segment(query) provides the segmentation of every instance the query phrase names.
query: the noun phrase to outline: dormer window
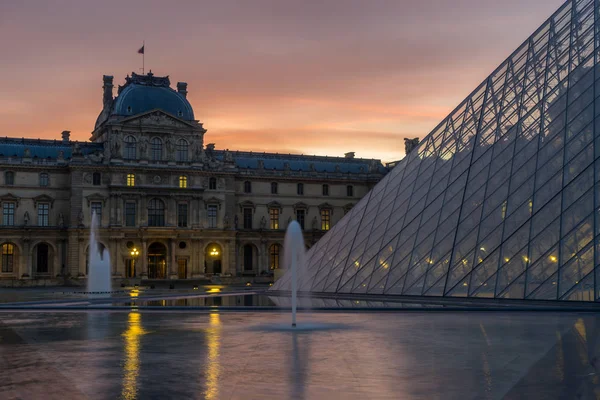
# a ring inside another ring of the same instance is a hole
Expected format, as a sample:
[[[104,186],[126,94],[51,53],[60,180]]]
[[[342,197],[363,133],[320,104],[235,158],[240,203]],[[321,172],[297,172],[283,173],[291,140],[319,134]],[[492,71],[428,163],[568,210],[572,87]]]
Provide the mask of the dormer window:
[[[132,108],[133,107],[129,106],[127,108],[127,113],[130,114],[132,113]]]
[[[183,116],[183,112],[180,110],[179,109],[177,113],[178,117],[182,117]]]

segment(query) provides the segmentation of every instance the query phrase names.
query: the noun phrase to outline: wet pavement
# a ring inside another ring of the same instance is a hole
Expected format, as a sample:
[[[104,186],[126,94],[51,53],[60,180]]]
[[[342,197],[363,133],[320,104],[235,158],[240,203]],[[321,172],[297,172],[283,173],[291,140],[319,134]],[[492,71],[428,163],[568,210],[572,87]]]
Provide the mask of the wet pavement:
[[[324,313],[299,315],[299,325],[310,324],[316,329],[296,332],[279,328],[289,321],[289,316],[281,313],[248,312],[244,313],[182,313],[172,310],[160,312],[115,312],[99,311],[77,312],[0,312],[0,399],[11,399],[287,399],[592,399],[600,397],[600,384],[596,369],[599,365],[599,320],[594,314],[556,313],[447,312],[391,313]],[[323,324],[334,329],[319,329]]]

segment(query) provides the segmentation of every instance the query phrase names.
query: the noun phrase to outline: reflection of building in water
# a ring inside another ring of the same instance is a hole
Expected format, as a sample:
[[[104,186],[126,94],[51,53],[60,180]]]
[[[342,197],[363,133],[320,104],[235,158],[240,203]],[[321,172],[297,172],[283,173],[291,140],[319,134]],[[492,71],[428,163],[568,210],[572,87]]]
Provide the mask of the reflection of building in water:
[[[140,303],[131,303],[133,304],[153,306],[190,306],[194,307],[215,306],[273,306],[274,304],[268,296],[258,295],[247,294],[249,295],[233,296],[219,296],[197,297],[192,297],[173,299],[150,300]]]
[[[211,313],[209,317],[209,327],[206,331],[206,335],[208,348],[208,356],[205,373],[206,379],[206,386],[205,399],[210,400],[219,399],[219,381],[221,370],[220,359],[221,324],[220,315],[217,313]]]
[[[143,328],[141,322],[141,314],[137,312],[130,312],[128,318],[128,325],[127,329],[122,335],[124,339],[125,361],[123,368],[122,399],[137,399],[138,390],[137,385],[137,381],[139,373],[140,363],[139,359],[140,353],[140,337],[146,333]]]

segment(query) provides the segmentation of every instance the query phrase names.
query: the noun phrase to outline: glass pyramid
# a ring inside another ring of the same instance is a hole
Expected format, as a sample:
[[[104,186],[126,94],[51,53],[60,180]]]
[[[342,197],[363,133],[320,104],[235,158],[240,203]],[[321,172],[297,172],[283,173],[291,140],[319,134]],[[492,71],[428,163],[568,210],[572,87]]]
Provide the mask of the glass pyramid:
[[[300,273],[299,290],[326,293],[521,299],[594,301],[600,297],[600,219],[600,115],[600,0],[573,0],[566,3],[511,55],[308,252],[306,270]],[[289,272],[274,285],[273,290],[290,290]]]

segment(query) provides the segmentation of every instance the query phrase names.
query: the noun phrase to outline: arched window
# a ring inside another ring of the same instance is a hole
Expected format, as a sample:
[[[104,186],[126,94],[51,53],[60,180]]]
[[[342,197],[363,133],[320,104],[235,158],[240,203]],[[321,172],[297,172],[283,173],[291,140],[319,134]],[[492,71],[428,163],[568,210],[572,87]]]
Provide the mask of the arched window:
[[[14,172],[10,171],[6,171],[8,172],[5,172],[5,184],[8,185],[14,185],[14,179],[15,175]]]
[[[157,161],[162,159],[162,142],[158,137],[157,139],[156,137],[152,139],[151,144],[152,156],[152,160]]]
[[[278,244],[274,244],[270,246],[269,252],[270,256],[270,260],[269,264],[271,270],[280,268],[280,245]]]
[[[180,176],[179,177],[179,188],[187,188],[187,176],[182,175]]]
[[[49,177],[48,173],[40,173],[39,178],[39,183],[41,187],[47,187],[49,184]]]
[[[93,175],[93,185],[97,186],[100,185],[101,185],[101,173],[99,172],[94,172]]]
[[[303,195],[304,193],[304,187],[303,183],[298,183],[297,186],[297,194],[299,195]]]
[[[3,243],[1,250],[1,271],[4,273],[8,273],[13,272],[15,247],[13,243]]]
[[[245,181],[244,184],[244,192],[246,193],[250,193],[252,192],[252,188],[251,183],[250,181]]]
[[[216,178],[212,177],[210,178],[209,179],[209,189],[212,190],[216,190],[217,188],[217,182]]]
[[[278,186],[277,182],[272,182],[271,185],[271,194],[278,194]]]
[[[164,203],[159,199],[155,198],[150,200],[148,204],[148,226],[156,227],[165,225],[164,214],[165,216],[165,210]]]
[[[125,138],[125,145],[124,158],[130,160],[134,160],[137,158],[136,149],[136,138],[130,135]]]
[[[176,144],[176,160],[179,162],[184,162],[188,161],[188,143],[187,141],[183,139],[179,139]]]

